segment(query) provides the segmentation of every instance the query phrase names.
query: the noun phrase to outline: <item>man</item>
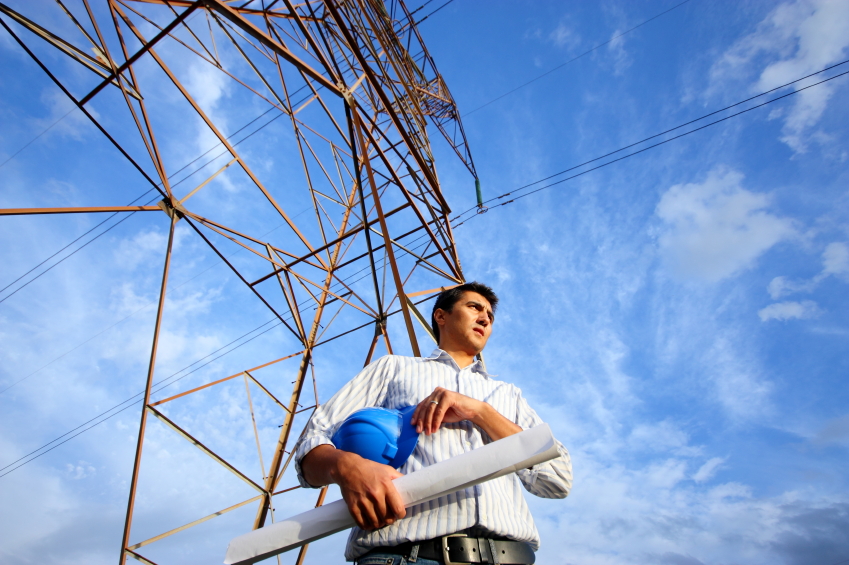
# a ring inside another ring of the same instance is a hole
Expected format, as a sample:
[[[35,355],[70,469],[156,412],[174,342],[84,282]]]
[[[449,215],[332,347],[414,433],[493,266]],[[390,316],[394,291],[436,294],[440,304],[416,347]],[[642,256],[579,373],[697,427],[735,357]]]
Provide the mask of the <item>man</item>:
[[[531,563],[540,538],[518,484],[539,497],[564,498],[571,487],[571,463],[567,450],[558,442],[559,458],[405,510],[391,480],[542,423],[515,386],[493,379],[476,358],[490,338],[498,298],[489,287],[472,281],[441,293],[433,307],[432,326],[440,348],[425,359],[388,355],[369,365],[315,412],[296,447],[295,461],[299,479],[304,488],[337,483],[358,527],[352,530],[345,553],[347,561],[357,560],[360,565],[415,563],[422,565],[443,563],[443,537],[457,533],[469,537],[451,537],[451,561],[468,562]],[[412,421],[422,435],[414,452],[399,471],[334,448],[330,438],[345,418],[357,409],[372,406],[396,408],[417,405]],[[472,556],[465,561],[455,557],[455,553]]]

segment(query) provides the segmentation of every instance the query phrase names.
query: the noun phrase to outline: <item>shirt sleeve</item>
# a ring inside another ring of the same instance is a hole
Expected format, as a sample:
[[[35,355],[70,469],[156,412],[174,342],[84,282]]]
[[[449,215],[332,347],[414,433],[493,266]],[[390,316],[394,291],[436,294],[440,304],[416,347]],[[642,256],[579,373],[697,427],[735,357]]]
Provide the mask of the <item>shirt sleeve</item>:
[[[313,449],[321,445],[333,445],[331,438],[340,424],[353,412],[364,407],[380,406],[386,395],[387,386],[395,372],[395,362],[392,356],[385,356],[366,367],[344,386],[328,401],[315,410],[294,448],[294,459],[297,476],[302,488],[319,488],[310,484],[305,480],[301,466],[302,459]]]
[[[545,498],[564,498],[570,493],[572,482],[572,468],[570,455],[565,447],[555,439],[555,443],[560,454],[557,458],[534,466],[530,468],[517,471],[518,476],[527,491],[537,496]],[[529,429],[544,423],[529,405],[520,392],[517,394],[517,424],[524,429]]]

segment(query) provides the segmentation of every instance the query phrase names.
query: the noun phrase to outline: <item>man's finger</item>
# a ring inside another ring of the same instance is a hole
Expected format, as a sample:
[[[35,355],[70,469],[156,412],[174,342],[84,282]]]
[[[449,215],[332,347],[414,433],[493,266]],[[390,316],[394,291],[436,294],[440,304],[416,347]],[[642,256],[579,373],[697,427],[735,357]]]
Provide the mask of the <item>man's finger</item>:
[[[361,500],[359,506],[363,521],[363,523],[360,527],[366,530],[373,530],[380,527],[380,521],[376,515],[370,501],[366,500]]]
[[[375,497],[372,501],[372,506],[373,506],[376,519],[376,524],[375,528],[379,528],[388,523],[386,518],[390,517],[387,512],[386,495],[382,493],[377,493]]]
[[[395,519],[399,520],[405,517],[406,513],[402,498],[393,485],[387,492],[386,501],[391,512]]]
[[[421,433],[423,431],[422,424],[422,420],[424,416],[426,409],[429,404],[430,396],[418,404],[414,412],[411,422],[417,426],[417,433]]]
[[[444,418],[445,414],[450,407],[448,401],[444,399],[444,402],[440,403],[436,408],[433,415],[431,433],[435,433],[440,427]]]
[[[425,432],[429,435],[434,433],[433,422],[434,415],[439,407],[439,400],[432,399],[427,410],[425,418],[424,427]]]
[[[358,506],[359,505],[353,504],[355,505],[348,504],[348,508],[350,513],[352,517],[355,521],[358,526],[362,529],[366,529],[365,526],[362,515]]]

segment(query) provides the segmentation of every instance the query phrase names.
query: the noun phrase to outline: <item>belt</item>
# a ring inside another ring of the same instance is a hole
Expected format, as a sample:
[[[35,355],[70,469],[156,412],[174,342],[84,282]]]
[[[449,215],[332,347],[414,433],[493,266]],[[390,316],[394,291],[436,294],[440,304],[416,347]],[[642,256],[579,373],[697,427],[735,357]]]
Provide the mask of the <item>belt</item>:
[[[535,561],[535,555],[530,545],[524,542],[501,540],[495,540],[487,538],[468,537],[464,534],[452,534],[444,537],[416,542],[408,542],[394,546],[378,547],[371,550],[368,555],[372,553],[384,553],[412,557],[414,547],[418,545],[417,558],[429,559],[439,561],[446,565],[455,565],[475,563],[489,563],[503,565],[532,565]]]

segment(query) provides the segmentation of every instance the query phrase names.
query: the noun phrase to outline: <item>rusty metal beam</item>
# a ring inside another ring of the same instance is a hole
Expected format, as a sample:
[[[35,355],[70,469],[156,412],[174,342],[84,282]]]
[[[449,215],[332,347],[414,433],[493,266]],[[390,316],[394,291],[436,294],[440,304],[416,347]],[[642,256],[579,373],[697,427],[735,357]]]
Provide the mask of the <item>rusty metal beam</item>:
[[[100,76],[105,78],[101,88],[107,84],[111,84],[125,89],[127,93],[139,101],[143,97],[130,85],[122,86],[110,73],[107,65],[76,47],[67,41],[59,37],[0,2],[0,12],[10,17],[19,24],[49,43],[64,53]]]
[[[23,215],[55,214],[76,213],[98,213],[121,212],[158,211],[163,211],[159,206],[117,206],[113,207],[106,206],[102,207],[79,207],[57,208],[20,208],[0,209],[0,216]]]
[[[131,479],[129,497],[125,522],[119,565],[124,565],[131,529],[135,499],[147,420],[147,408],[149,404],[152,386],[161,325],[164,308],[167,285],[177,216],[173,214],[171,218],[169,234],[166,252],[154,330],[142,408],[135,457]]]
[[[290,50],[280,43],[274,40],[244,18],[230,6],[217,0],[205,0],[208,6],[214,9],[238,27],[256,39],[302,71],[331,92],[341,97],[342,93],[337,86],[312,67],[293,54]]]

